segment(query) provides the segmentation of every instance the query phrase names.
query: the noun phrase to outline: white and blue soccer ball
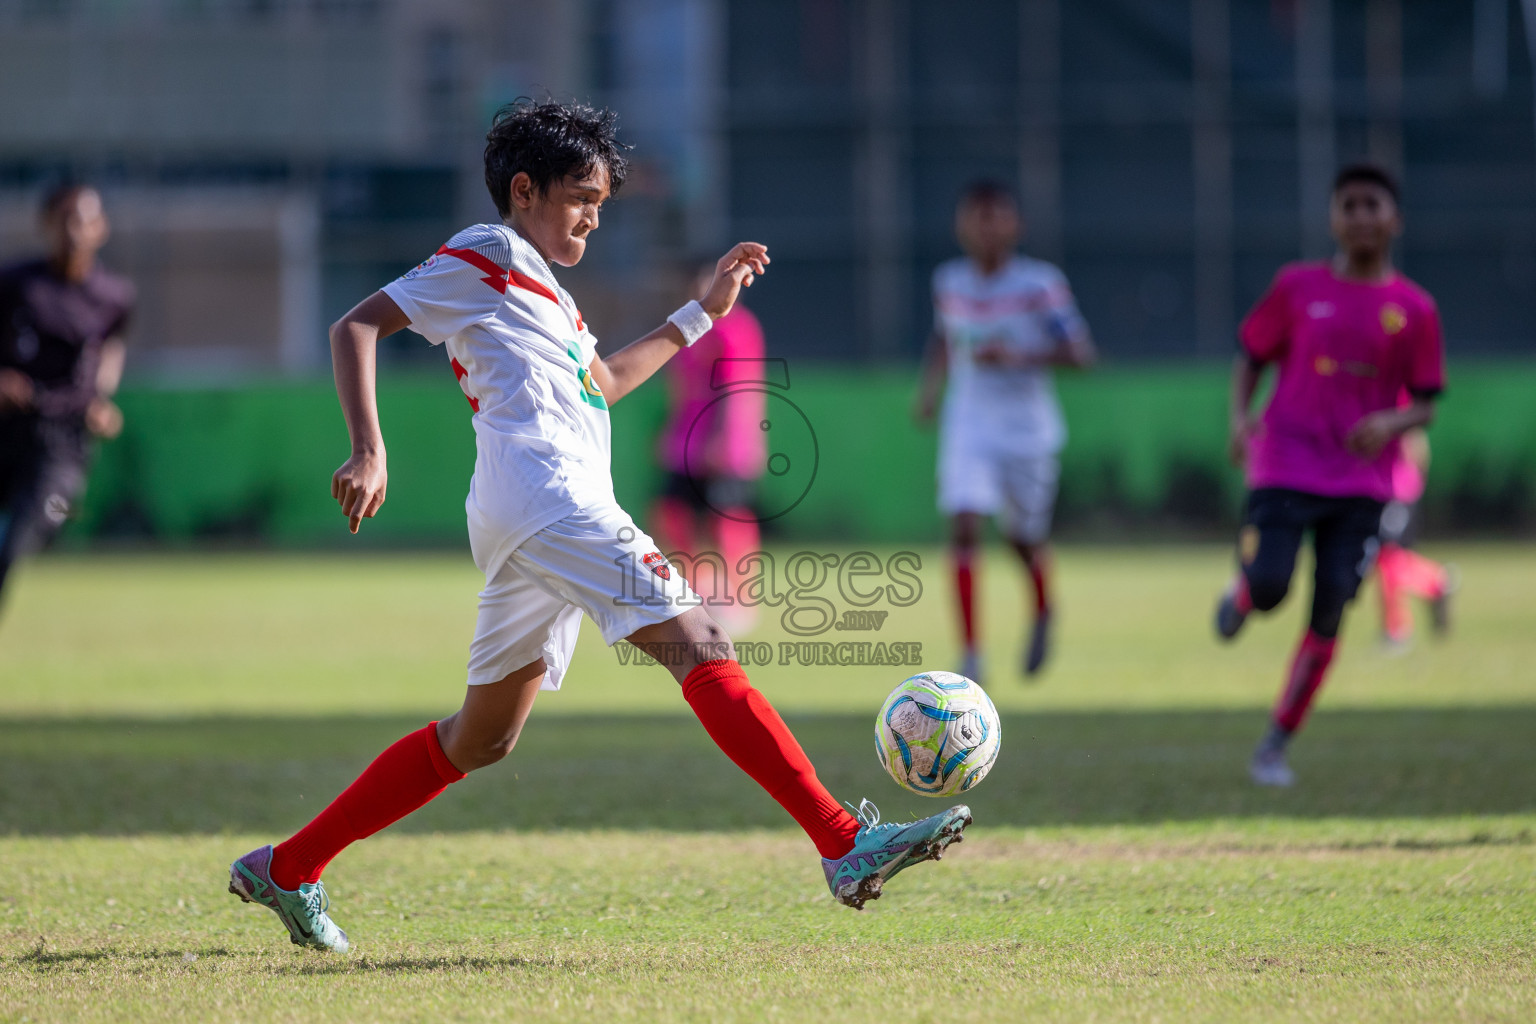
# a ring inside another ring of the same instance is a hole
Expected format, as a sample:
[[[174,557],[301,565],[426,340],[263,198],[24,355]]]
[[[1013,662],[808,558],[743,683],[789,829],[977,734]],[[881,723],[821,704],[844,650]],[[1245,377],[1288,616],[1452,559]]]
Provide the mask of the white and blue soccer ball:
[[[897,784],[917,794],[944,798],[970,790],[986,776],[996,759],[1000,743],[1000,719],[990,698],[976,682],[956,673],[935,670],[907,678],[890,693],[878,713],[876,724],[877,753],[882,764]]]

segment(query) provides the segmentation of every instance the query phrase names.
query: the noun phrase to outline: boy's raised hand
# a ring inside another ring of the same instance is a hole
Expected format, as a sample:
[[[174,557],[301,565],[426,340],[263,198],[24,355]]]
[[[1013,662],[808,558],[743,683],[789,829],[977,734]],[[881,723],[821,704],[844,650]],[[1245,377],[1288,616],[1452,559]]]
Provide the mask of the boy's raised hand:
[[[350,533],[357,534],[362,518],[372,518],[385,500],[387,477],[385,457],[383,453],[365,453],[354,453],[333,475],[332,494],[339,503],[343,513],[348,516]]]
[[[718,261],[713,282],[699,303],[712,318],[717,319],[727,314],[734,304],[742,287],[750,287],[756,276],[765,273],[769,260],[766,246],[753,242],[743,242],[736,245]]]

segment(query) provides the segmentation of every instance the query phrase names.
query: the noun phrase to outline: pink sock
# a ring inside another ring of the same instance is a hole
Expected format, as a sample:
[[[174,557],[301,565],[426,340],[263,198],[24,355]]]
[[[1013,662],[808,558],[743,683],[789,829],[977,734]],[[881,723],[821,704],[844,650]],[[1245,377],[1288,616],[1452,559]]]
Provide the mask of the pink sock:
[[[690,555],[695,555],[694,517],[687,503],[677,498],[664,497],[657,500],[652,508],[652,531],[654,538],[664,553],[669,554],[680,552]]]
[[[714,516],[714,533],[733,585],[738,582],[735,577],[740,559],[760,548],[760,532],[758,523],[751,510],[744,507],[733,507],[725,510],[725,514]]]
[[[1334,654],[1337,642],[1336,638],[1323,638],[1309,629],[1302,638],[1293,658],[1286,684],[1273,710],[1273,721],[1288,733],[1297,731],[1305,719],[1325,676]]]
[[[1253,606],[1247,579],[1244,573],[1238,572],[1233,589],[1234,604],[1238,612],[1245,615],[1253,611]]]
[[[1404,576],[1405,567],[1403,557],[1407,553],[1397,544],[1384,544],[1379,553],[1377,561],[1383,630],[1388,638],[1398,641],[1407,641],[1412,633],[1412,616],[1408,607]]]
[[[1410,593],[1422,599],[1431,600],[1444,596],[1447,585],[1447,573],[1443,566],[1429,558],[1407,549],[1400,549],[1400,555],[1402,586]]]

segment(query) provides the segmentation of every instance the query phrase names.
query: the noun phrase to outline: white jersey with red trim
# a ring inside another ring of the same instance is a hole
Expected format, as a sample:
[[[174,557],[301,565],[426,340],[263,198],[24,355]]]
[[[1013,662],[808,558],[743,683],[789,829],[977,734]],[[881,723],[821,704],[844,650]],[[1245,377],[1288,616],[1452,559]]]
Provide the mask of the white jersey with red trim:
[[[613,503],[608,405],[589,368],[597,347],[573,300],[555,280],[549,266],[529,242],[505,225],[477,224],[458,233],[432,257],[382,289],[409,318],[411,328],[434,344],[443,344],[473,412],[478,454],[466,507],[475,562],[489,579],[528,537],[581,508]]]
[[[978,353],[994,347],[1011,352],[1043,355],[1052,351],[1080,327],[1080,317],[1063,273],[1051,263],[1017,256],[988,276],[969,258],[956,258],[938,266],[933,278],[935,329],[946,341],[948,379],[941,421],[941,454],[953,446],[982,447],[998,455],[1032,457],[1056,454],[1066,442],[1066,430],[1048,368],[997,367],[978,361]]]

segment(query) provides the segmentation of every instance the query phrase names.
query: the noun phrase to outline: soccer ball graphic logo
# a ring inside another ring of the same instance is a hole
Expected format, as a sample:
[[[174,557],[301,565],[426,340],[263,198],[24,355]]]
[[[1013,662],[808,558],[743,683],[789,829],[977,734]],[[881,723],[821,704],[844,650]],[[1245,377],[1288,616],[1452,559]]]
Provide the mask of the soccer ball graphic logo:
[[[922,673],[903,681],[889,695],[880,710],[876,723],[877,752],[882,765],[899,785],[917,794],[945,798],[971,789],[985,777],[996,759],[1000,742],[1000,721],[992,701],[979,685],[960,674],[938,671]]]

